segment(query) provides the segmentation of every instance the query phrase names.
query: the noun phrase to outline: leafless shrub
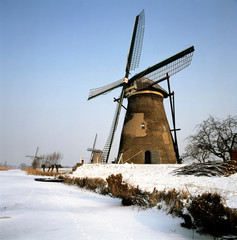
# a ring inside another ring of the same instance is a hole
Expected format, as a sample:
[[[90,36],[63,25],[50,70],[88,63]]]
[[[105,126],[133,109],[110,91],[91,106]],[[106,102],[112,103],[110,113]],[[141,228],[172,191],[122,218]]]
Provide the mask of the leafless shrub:
[[[185,200],[189,199],[190,196],[189,195],[186,191],[177,191],[174,189],[169,190],[157,191],[155,187],[153,191],[153,192],[149,194],[148,193],[149,199],[149,207],[153,207],[159,205],[159,203],[163,202],[168,207],[169,211],[170,214],[174,214],[176,215],[181,212],[183,211],[184,207],[183,201],[185,198]]]
[[[71,185],[75,185],[81,188],[85,188],[85,189],[97,192],[101,194],[107,194],[108,192],[107,187],[107,183],[104,179],[100,178],[73,178],[61,175],[59,178],[62,179],[64,179],[64,183]]]
[[[72,171],[76,171],[77,168],[82,166],[84,164],[82,163],[77,163],[72,169]]]
[[[135,188],[131,186],[130,186],[122,180],[122,174],[113,175],[112,173],[106,180],[108,184],[109,193],[110,192],[111,192],[113,196],[117,197],[122,199],[122,204],[127,206],[132,205],[138,204],[139,205],[145,205],[146,199],[146,195],[141,192],[138,186]]]
[[[209,193],[205,193],[193,198],[188,210],[193,218],[194,220],[194,226],[198,228],[203,232],[211,234],[217,236],[228,234],[237,234],[237,213],[229,208],[224,206],[220,195],[216,193],[213,194]]]

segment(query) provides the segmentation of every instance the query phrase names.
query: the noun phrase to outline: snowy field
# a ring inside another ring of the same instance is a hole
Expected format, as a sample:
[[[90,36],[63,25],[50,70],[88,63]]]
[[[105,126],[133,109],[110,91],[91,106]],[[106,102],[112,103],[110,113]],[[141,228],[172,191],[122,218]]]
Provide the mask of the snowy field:
[[[168,217],[165,212],[159,211],[155,208],[146,210],[134,206],[128,207],[121,206],[121,200],[100,195],[71,186],[65,185],[61,183],[56,183],[38,182],[34,181],[34,176],[26,176],[24,171],[16,170],[0,171],[0,240],[62,240],[66,239],[75,240],[75,239],[82,240],[87,239],[96,240],[100,239],[107,240],[119,240],[123,239],[136,240],[152,239],[167,240],[173,239],[177,240],[204,239],[202,240],[214,239],[209,236],[200,235],[192,230],[188,230],[180,226],[182,219]],[[159,188],[178,186],[183,178],[176,178],[176,183],[171,177],[170,184],[162,178],[158,184],[156,180],[166,172],[165,167],[161,165],[160,169],[163,173],[159,172],[157,168],[154,175],[148,167],[143,173],[134,166],[123,165],[124,169],[129,168],[135,168],[136,172],[131,173],[127,175],[120,169],[120,165],[114,165],[113,167],[123,174],[131,183],[140,182],[144,182],[139,187],[150,189],[152,188],[152,184]],[[93,173],[93,177],[99,177],[95,174],[102,174],[102,168],[99,172],[99,167],[94,165],[85,165],[77,170],[75,174],[81,176],[86,167],[89,175],[89,168],[97,167],[97,170]],[[229,178],[223,178],[218,182],[227,185],[227,180],[236,184],[236,176]],[[173,166],[168,168],[170,172],[175,167]],[[143,174],[147,174],[145,179]],[[204,182],[202,186],[206,186]]]
[[[141,190],[145,190],[151,192],[154,188],[154,186],[157,190],[172,189],[183,190],[188,191],[192,196],[196,195],[201,194],[205,192],[215,192],[220,194],[224,199],[228,207],[237,209],[237,174],[232,175],[229,177],[202,177],[174,175],[174,171],[185,165],[167,164],[151,165],[129,164],[108,164],[104,165],[98,164],[86,164],[76,169],[77,170],[70,176],[75,177],[89,177],[94,178],[99,177],[105,179],[112,174],[116,174],[120,173],[123,175],[123,179],[129,184],[136,187],[138,185]]]

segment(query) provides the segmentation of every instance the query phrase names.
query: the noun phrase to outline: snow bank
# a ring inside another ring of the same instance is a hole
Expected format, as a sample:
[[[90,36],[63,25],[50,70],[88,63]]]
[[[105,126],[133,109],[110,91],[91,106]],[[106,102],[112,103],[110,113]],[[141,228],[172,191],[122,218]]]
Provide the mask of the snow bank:
[[[226,205],[231,208],[237,208],[237,174],[232,175],[228,177],[203,177],[175,175],[173,170],[177,170],[184,165],[167,164],[151,165],[127,164],[105,164],[85,164],[82,166],[77,168],[77,170],[72,174],[69,175],[72,177],[78,177],[101,178],[106,179],[109,175],[113,174],[115,175],[121,173],[123,176],[124,181],[133,186],[137,186],[138,185],[141,190],[148,191],[152,191],[154,187],[158,190],[173,189],[189,191],[191,195],[196,195],[201,194],[205,192],[215,192],[221,195],[226,201]]]

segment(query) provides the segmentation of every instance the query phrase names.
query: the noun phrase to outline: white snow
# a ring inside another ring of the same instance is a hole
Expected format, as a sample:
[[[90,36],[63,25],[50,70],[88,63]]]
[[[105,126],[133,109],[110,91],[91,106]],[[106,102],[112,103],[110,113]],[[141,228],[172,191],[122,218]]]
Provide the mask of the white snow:
[[[231,208],[237,208],[237,174],[232,175],[228,177],[217,177],[201,177],[178,175],[174,175],[174,171],[185,165],[167,164],[151,165],[129,164],[108,164],[104,165],[100,164],[85,164],[82,166],[77,168],[77,170],[70,176],[75,177],[89,177],[94,178],[99,177],[105,179],[112,174],[116,174],[121,173],[124,181],[133,186],[139,185],[140,189],[152,192],[155,186],[156,190],[172,189],[183,190],[187,191],[192,195],[196,195],[201,194],[205,192],[215,192],[220,194],[226,201],[226,205]]]
[[[200,235],[192,230],[185,229],[180,226],[182,220],[178,218],[173,218],[164,212],[160,211],[156,208],[145,210],[135,206],[127,207],[121,206],[121,200],[104,196],[60,183],[56,183],[38,182],[34,181],[34,176],[27,176],[24,171],[16,170],[0,171],[0,239],[9,240],[52,240],[56,239],[60,240],[89,239],[117,240],[126,239],[134,240],[153,239],[165,240],[176,239],[180,240],[199,239],[214,239],[209,236]],[[188,181],[181,183],[182,178],[175,177],[176,183],[170,175],[170,184],[166,175],[166,181],[160,177],[177,168],[174,165],[166,167],[162,165],[158,168],[154,165],[152,169],[143,165],[144,171],[140,168],[134,165],[112,165],[108,167],[92,165],[83,165],[74,175],[80,176],[85,175],[90,173],[94,177],[104,177],[113,171],[121,172],[130,183],[138,183],[142,188],[151,189],[155,186],[159,188],[166,187],[172,187],[188,183]],[[223,184],[227,179],[223,178]],[[196,183],[193,179],[191,183]]]

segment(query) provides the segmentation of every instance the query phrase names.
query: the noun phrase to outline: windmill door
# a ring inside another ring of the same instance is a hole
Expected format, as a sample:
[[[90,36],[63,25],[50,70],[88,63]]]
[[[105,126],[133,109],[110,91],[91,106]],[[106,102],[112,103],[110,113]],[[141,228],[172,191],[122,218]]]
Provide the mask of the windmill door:
[[[150,151],[146,151],[145,154],[145,164],[151,164],[151,152]]]
[[[145,154],[145,164],[158,164],[160,163],[159,158],[158,151],[156,150],[152,150],[154,151],[146,151]]]

